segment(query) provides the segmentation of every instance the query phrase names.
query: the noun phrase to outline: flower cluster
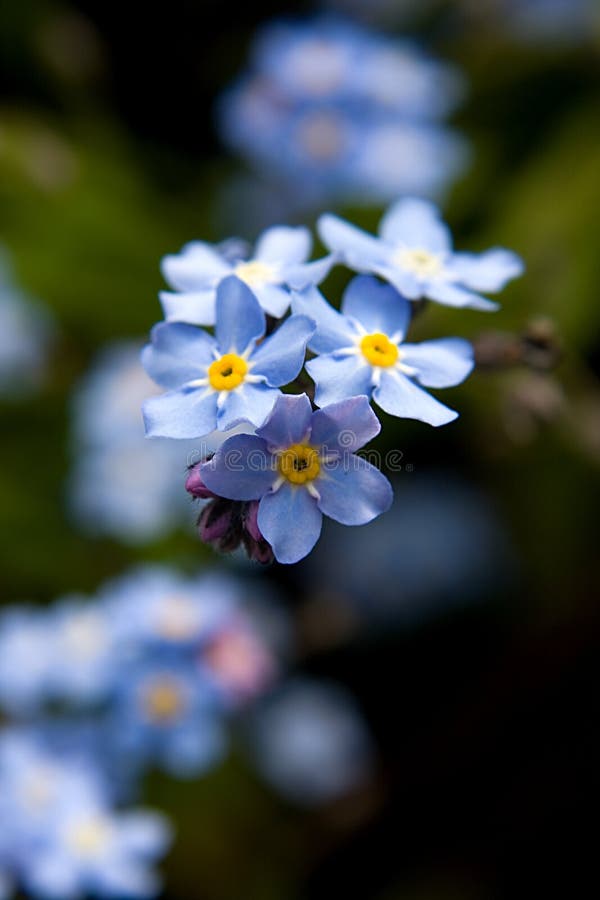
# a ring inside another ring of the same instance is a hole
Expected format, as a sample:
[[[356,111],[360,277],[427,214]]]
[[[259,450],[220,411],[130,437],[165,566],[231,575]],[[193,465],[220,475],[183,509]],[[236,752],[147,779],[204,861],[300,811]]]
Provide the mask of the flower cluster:
[[[65,899],[82,896],[145,897],[157,894],[157,882],[150,865],[165,852],[170,840],[168,823],[154,813],[121,809],[139,790],[140,778],[149,767],[160,767],[179,778],[199,775],[215,763],[225,748],[225,722],[234,712],[270,684],[277,670],[273,651],[258,634],[245,605],[240,582],[218,572],[188,579],[166,567],[146,566],[103,586],[94,599],[68,596],[49,609],[17,608],[6,610],[0,619],[0,709],[19,723],[0,731],[0,897],[4,878],[23,886],[33,897]]]
[[[175,292],[162,299],[167,321],[156,325],[142,358],[147,371],[166,392],[145,402],[143,411],[148,436],[212,441],[188,477],[187,488],[192,495],[209,501],[199,520],[201,537],[226,551],[243,541],[252,558],[292,563],[306,556],[319,538],[323,514],[345,525],[363,525],[387,510],[392,503],[392,488],[379,470],[356,453],[379,433],[380,424],[370,405],[371,400],[389,414],[441,426],[459,415],[426,390],[456,386],[468,376],[474,364],[472,346],[460,337],[414,343],[405,340],[412,316],[411,302],[426,298],[445,305],[488,310],[497,306],[480,293],[495,293],[523,270],[516,254],[499,248],[479,254],[453,252],[450,232],[429,200],[404,199],[394,203],[382,219],[379,236],[372,236],[330,214],[320,217],[318,231],[332,255],[309,264],[310,236],[305,228],[271,228],[261,237],[253,259],[224,260],[216,248],[198,241],[165,260],[164,271]],[[316,287],[335,263],[361,273],[349,283],[338,312]],[[247,432],[228,437],[214,453],[214,431],[226,434],[234,428]],[[305,366],[315,388],[307,387],[303,371],[308,347],[311,357]],[[213,335],[198,325],[215,325]]]
[[[252,48],[250,70],[221,99],[219,120],[224,141],[270,180],[277,179],[293,195],[300,193],[304,203],[340,198],[359,202],[386,201],[401,192],[437,194],[463,170],[467,154],[463,139],[439,124],[460,101],[464,90],[463,79],[454,68],[429,58],[408,42],[395,40],[334,16],[323,16],[307,21],[280,21],[267,25],[259,33]]]

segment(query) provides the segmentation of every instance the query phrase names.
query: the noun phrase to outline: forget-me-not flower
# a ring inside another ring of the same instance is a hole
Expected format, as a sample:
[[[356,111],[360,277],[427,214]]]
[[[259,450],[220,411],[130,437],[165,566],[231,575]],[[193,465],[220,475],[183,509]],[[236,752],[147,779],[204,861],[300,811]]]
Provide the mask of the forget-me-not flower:
[[[419,344],[403,343],[411,315],[411,304],[390,285],[383,284],[371,276],[357,276],[349,285],[344,295],[341,314],[331,307],[316,288],[296,295],[293,302],[297,312],[309,313],[317,323],[317,329],[309,343],[310,350],[320,355],[306,363],[306,368],[316,384],[315,403],[321,407],[362,393],[372,397],[381,408],[392,415],[420,420],[436,426],[445,424],[456,418],[458,414],[432,397],[422,387],[442,388],[457,385],[467,377],[474,365],[472,345],[464,339],[454,338],[427,341]]]
[[[144,349],[142,359],[147,371],[156,382],[170,390],[161,396],[147,400],[143,408],[147,434],[152,437],[199,438],[217,429],[224,431],[246,421],[258,427],[264,422],[280,393],[278,388],[292,381],[298,374],[304,362],[306,344],[314,329],[314,323],[305,316],[291,316],[270,336],[263,340],[266,328],[265,314],[248,286],[237,277],[228,277],[218,287],[215,337],[192,325],[181,323],[161,323],[152,330],[152,342]]]
[[[377,274],[392,284],[405,296],[412,300],[427,298],[448,306],[492,310],[498,305],[481,296],[480,292],[494,293],[501,290],[507,282],[523,273],[523,263],[515,253],[501,248],[492,249],[480,254],[453,252],[451,232],[441,219],[436,205],[422,199],[408,198],[395,202],[384,215],[379,227],[379,236],[373,236],[331,214],[322,215],[318,224],[319,233],[326,246],[337,253],[349,267],[361,272]]]
[[[363,525],[388,509],[392,501],[392,490],[388,481],[378,469],[354,453],[380,432],[380,425],[365,396],[354,397],[313,412],[308,397],[303,395],[280,395],[269,418],[255,435],[239,435],[227,440],[213,458],[202,466],[202,477],[207,487],[219,496],[234,500],[260,500],[257,519],[260,532],[272,547],[277,560],[284,563],[296,563],[310,552],[320,535],[323,514],[345,525]]]
[[[261,307],[267,314],[279,318],[284,315],[290,304],[290,288],[300,288],[321,282],[327,275],[333,263],[333,257],[329,256],[312,262],[308,262],[312,247],[312,236],[306,227],[275,226],[266,230],[258,240],[252,258],[231,260],[214,245],[199,241],[188,243],[178,255],[167,255],[162,262],[162,270],[166,279],[176,292],[161,291],[160,296],[166,320],[202,325],[213,325],[216,320],[216,305],[217,288],[226,277],[234,275],[252,289]]]

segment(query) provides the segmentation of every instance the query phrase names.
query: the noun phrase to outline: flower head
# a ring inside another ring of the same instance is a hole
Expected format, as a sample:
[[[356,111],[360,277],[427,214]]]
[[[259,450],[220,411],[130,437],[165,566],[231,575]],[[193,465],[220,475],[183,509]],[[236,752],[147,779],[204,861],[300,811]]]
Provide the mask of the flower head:
[[[482,296],[479,292],[495,293],[523,272],[523,262],[514,252],[498,248],[479,254],[453,252],[450,230],[443,222],[436,206],[425,200],[408,198],[399,200],[391,206],[382,219],[377,238],[335,216],[327,214],[320,218],[318,227],[321,238],[329,248],[339,254],[346,264],[357,271],[378,274],[411,300],[427,298],[448,306],[490,310],[498,308],[496,304]]]
[[[192,325],[181,323],[161,323],[152,330],[152,343],[143,350],[142,360],[147,370],[157,383],[171,390],[161,396],[147,400],[143,408],[147,435],[180,438],[203,437],[216,429],[227,430],[243,422],[262,425],[280,392],[278,388],[294,379],[303,366],[306,344],[314,329],[314,323],[304,316],[292,316],[282,323],[275,333],[263,340],[266,328],[265,316],[255,296],[240,278],[229,277],[218,287],[215,337]]]
[[[334,259],[330,256],[308,263],[312,243],[310,232],[304,227],[275,226],[266,230],[257,242],[253,256],[249,259],[231,259],[217,247],[204,242],[197,241],[187,244],[178,255],[167,255],[162,262],[163,275],[176,292],[161,292],[160,297],[166,320],[202,325],[214,325],[217,315],[216,308],[217,288],[226,277],[234,275],[252,289],[261,307],[267,314],[279,318],[284,315],[290,304],[290,288],[299,288],[319,283],[327,276]]]
[[[316,383],[315,403],[321,407],[361,393],[371,397],[382,409],[392,415],[420,420],[436,426],[452,421],[458,414],[429,395],[422,387],[450,387],[463,381],[473,368],[473,350],[468,342],[458,338],[448,338],[415,344],[403,343],[411,315],[411,304],[393,288],[369,276],[359,276],[350,283],[344,295],[341,313],[330,307],[316,288],[294,296],[294,308],[299,312],[309,312],[317,323],[317,329],[309,343],[310,350],[320,355],[306,363],[307,370]]]
[[[365,397],[354,397],[313,412],[308,397],[303,394],[298,396],[283,395],[278,399],[271,415],[255,435],[239,435],[227,441],[209,462],[202,465],[202,478],[207,487],[219,496],[234,500],[258,500],[257,523],[261,533],[271,546],[277,561],[292,564],[307,555],[319,538],[323,514],[345,525],[364,525],[390,507],[392,500],[391,486],[380,471],[354,453],[379,432],[380,426]]]

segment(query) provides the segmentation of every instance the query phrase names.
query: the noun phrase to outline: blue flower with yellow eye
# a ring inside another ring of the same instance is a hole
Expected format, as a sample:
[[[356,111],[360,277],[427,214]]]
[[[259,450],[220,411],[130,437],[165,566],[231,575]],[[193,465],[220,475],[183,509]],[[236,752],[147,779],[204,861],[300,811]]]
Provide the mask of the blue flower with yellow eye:
[[[387,510],[392,502],[391,486],[382,472],[354,453],[380,432],[380,425],[365,396],[354,397],[313,412],[308,396],[302,395],[279,397],[269,418],[255,435],[240,435],[230,438],[201,469],[202,478],[207,487],[220,497],[235,500],[259,500],[257,523],[261,533],[272,547],[276,559],[283,563],[296,563],[311,551],[320,536],[323,514],[345,525],[363,525]]]
[[[320,356],[307,362],[306,368],[316,384],[315,403],[321,407],[360,394],[371,396],[382,409],[392,415],[420,420],[436,426],[447,424],[459,415],[429,395],[422,387],[442,388],[457,385],[467,377],[474,365],[472,346],[465,340],[454,338],[426,341],[419,344],[403,343],[411,315],[411,304],[392,287],[369,276],[359,276],[350,283],[344,295],[341,314],[331,307],[316,288],[296,295],[293,301],[295,311],[309,314],[317,323],[317,329],[309,343],[309,348]]]
[[[314,322],[305,316],[291,316],[270,336],[263,340],[266,329],[265,315],[256,298],[244,282],[235,276],[221,282],[217,291],[216,325],[214,337],[192,325],[181,323],[161,323],[152,330],[152,343],[145,347],[141,358],[147,371],[158,384],[169,389],[166,393],[146,401],[143,408],[147,435],[152,437],[197,438],[205,436],[217,429],[225,431],[245,421],[259,427],[265,420],[280,393],[278,388],[292,381],[303,366],[307,341],[314,331]]]
[[[426,298],[448,306],[492,310],[497,308],[497,304],[482,296],[479,292],[492,293],[499,291],[512,279],[522,274],[524,267],[520,258],[513,252],[500,248],[495,248],[479,254],[453,252],[451,233],[440,217],[439,211],[435,205],[422,199],[406,198],[393,203],[381,220],[378,237],[371,235],[333,215],[327,214],[321,217],[318,224],[319,233],[324,243],[355,271],[379,275],[410,300]]]

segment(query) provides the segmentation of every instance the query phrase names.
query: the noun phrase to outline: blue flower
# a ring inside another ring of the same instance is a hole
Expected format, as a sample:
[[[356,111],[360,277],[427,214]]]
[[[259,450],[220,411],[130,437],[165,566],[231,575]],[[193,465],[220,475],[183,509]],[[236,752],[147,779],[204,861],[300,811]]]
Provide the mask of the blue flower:
[[[147,434],[152,437],[193,438],[205,436],[216,428],[225,431],[245,421],[257,426],[264,422],[280,392],[277,388],[290,382],[297,376],[304,362],[306,344],[314,329],[314,322],[303,316],[293,316],[284,321],[274,334],[262,341],[266,328],[265,315],[250,289],[235,276],[221,282],[217,292],[217,316],[215,337],[189,324],[177,323],[161,323],[152,330],[152,343],[144,349],[142,359],[147,370],[157,383],[171,390],[161,396],[147,400],[143,408]]]
[[[177,293],[161,291],[160,298],[167,320],[202,325],[215,324],[217,288],[226,277],[234,275],[251,288],[263,310],[270,315],[281,319],[290,305],[290,288],[299,288],[322,282],[334,262],[331,256],[312,262],[307,262],[313,244],[310,232],[304,227],[275,226],[266,230],[259,239],[252,258],[231,260],[215,246],[199,241],[188,243],[179,254],[165,256],[161,265],[164,276]]]
[[[309,343],[310,350],[320,355],[305,365],[316,384],[315,402],[320,408],[360,393],[372,397],[381,408],[392,415],[420,420],[436,426],[445,424],[456,418],[458,414],[431,397],[421,386],[440,388],[457,385],[467,377],[474,365],[472,346],[466,341],[455,337],[412,344],[403,342],[411,318],[411,304],[393,288],[369,276],[359,276],[352,280],[344,295],[341,314],[331,307],[316,288],[296,295],[293,301],[295,311],[309,313],[317,323],[317,329]]]
[[[479,254],[453,252],[450,231],[441,219],[438,209],[432,203],[419,199],[409,198],[396,201],[385,214],[380,224],[378,237],[373,236],[335,216],[327,214],[320,218],[318,227],[321,238],[328,247],[340,255],[346,264],[357,271],[380,275],[411,300],[427,298],[448,306],[489,310],[498,308],[496,304],[480,295],[480,291],[491,293],[499,291],[512,279],[522,274],[524,268],[521,259],[511,251],[498,248]]]
[[[320,534],[323,514],[345,525],[363,525],[388,509],[392,501],[392,491],[388,481],[376,468],[354,453],[380,432],[380,425],[369,405],[367,397],[355,397],[313,412],[307,395],[284,395],[279,397],[271,415],[256,435],[239,435],[228,440],[208,463],[202,466],[202,479],[216,495],[234,500],[260,500],[258,511],[258,526],[263,536],[271,545],[278,562],[296,563],[311,551]]]
[[[3,610],[0,620],[0,706],[17,715],[26,715],[37,709],[47,699],[48,679],[52,663],[51,634],[46,617],[38,610],[14,607]]]

